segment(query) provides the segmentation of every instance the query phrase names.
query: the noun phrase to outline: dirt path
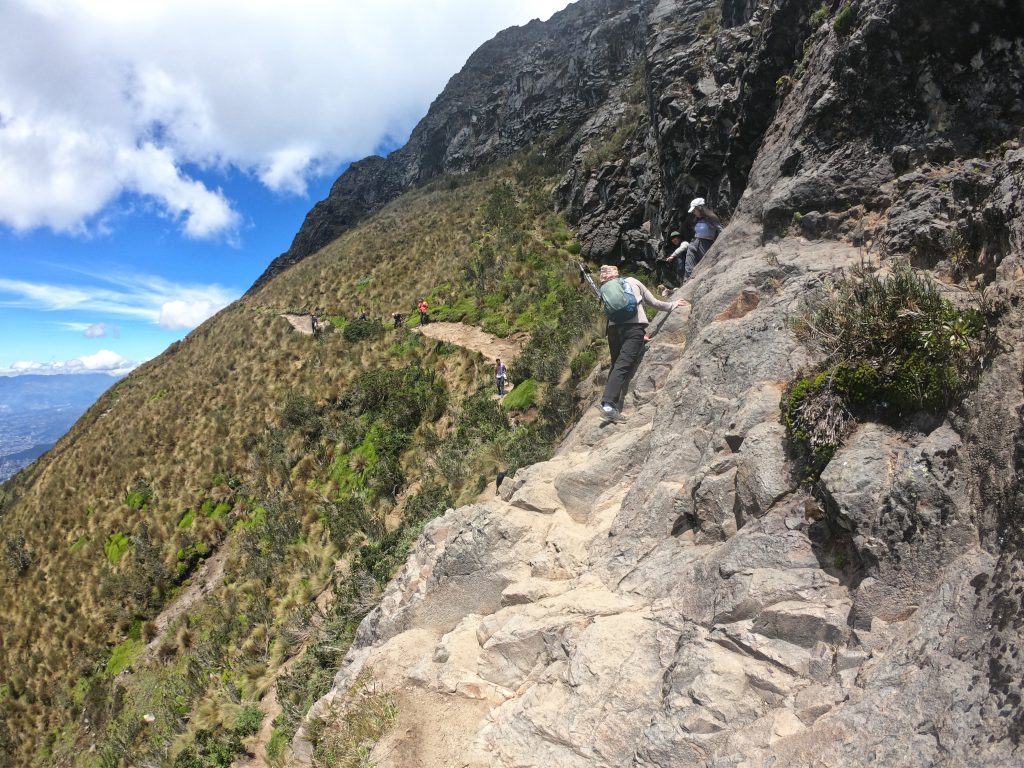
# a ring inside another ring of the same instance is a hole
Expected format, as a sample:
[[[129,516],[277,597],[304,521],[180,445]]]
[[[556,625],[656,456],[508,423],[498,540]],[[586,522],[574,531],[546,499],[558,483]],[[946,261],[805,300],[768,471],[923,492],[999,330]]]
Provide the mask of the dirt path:
[[[166,634],[168,627],[190,609],[200,600],[223,581],[227,547],[222,545],[201,567],[193,576],[181,592],[154,620],[156,628],[155,636],[146,646],[136,665],[152,657]]]
[[[296,331],[306,335],[314,335],[313,316],[308,314],[298,315],[285,313],[280,315],[289,322]]]
[[[525,334],[516,334],[504,339],[488,334],[479,328],[458,323],[444,322],[432,322],[427,325],[416,327],[415,331],[427,337],[450,343],[479,353],[492,361],[499,358],[509,361],[516,357],[529,340],[529,336]]]

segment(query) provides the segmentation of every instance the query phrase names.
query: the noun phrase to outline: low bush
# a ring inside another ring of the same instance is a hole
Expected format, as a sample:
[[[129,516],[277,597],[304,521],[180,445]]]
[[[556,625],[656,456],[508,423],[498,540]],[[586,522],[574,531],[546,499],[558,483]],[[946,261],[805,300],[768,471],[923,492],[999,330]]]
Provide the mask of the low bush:
[[[517,384],[502,400],[502,406],[508,411],[520,411],[525,410],[533,406],[536,402],[538,395],[538,382],[531,378]]]
[[[137,511],[148,505],[151,501],[153,496],[153,492],[149,483],[145,480],[139,480],[134,486],[126,492],[124,499],[124,503],[130,508]]]
[[[828,17],[830,12],[827,4],[823,2],[820,7],[811,14],[808,20],[808,24],[812,30],[816,30]]]
[[[833,27],[837,35],[843,36],[847,34],[852,28],[855,18],[854,12],[852,7],[849,3],[845,3],[838,12],[833,22]]]
[[[987,357],[990,338],[986,317],[976,309],[959,309],[942,296],[935,282],[898,263],[887,278],[859,274],[843,280],[812,310],[807,311],[797,325],[797,334],[822,356],[819,365],[791,383],[783,397],[781,409],[788,436],[803,461],[807,479],[816,479],[857,419],[870,417],[897,422],[919,411],[937,416],[959,401],[975,380]]]
[[[347,323],[342,331],[342,335],[345,341],[350,343],[354,343],[380,337],[384,335],[385,329],[381,321],[375,319],[369,320],[361,320],[357,319]]]
[[[115,532],[109,535],[104,545],[104,552],[108,561],[113,565],[117,565],[123,557],[129,546],[130,542],[128,536],[121,532]]]

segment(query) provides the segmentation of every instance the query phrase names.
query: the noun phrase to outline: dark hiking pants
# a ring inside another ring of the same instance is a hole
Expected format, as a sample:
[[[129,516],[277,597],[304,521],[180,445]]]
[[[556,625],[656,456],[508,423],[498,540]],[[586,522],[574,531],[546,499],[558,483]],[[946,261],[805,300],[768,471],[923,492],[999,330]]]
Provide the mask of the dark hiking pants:
[[[685,260],[683,280],[687,280],[690,278],[694,268],[702,259],[713,244],[714,240],[700,239],[694,239],[687,248]]]
[[[635,366],[643,352],[644,346],[645,325],[637,323],[608,326],[608,338],[612,364],[602,399],[602,403],[609,403],[620,409],[624,388]]]

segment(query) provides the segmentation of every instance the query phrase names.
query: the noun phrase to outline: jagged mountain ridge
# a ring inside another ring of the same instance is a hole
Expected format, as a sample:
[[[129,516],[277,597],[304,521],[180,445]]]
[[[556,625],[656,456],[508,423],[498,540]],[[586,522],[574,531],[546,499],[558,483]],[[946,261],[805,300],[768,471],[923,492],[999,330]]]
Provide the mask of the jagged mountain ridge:
[[[403,191],[442,171],[465,171],[540,138],[567,167],[554,198],[578,228],[586,255],[609,260],[650,258],[668,229],[683,225],[688,198],[701,193],[732,217],[727,235],[683,295],[695,300],[694,314],[670,318],[638,376],[630,428],[610,435],[585,419],[550,464],[540,464],[506,485],[502,502],[456,510],[434,525],[378,610],[362,626],[332,700],[343,701],[354,678],[370,674],[398,698],[399,721],[373,758],[380,764],[585,765],[809,765],[838,749],[833,765],[1006,765],[1019,759],[1020,606],[1019,503],[1021,340],[1016,283],[1020,272],[1020,133],[1021,19],[1017,6],[993,1],[972,6],[876,0],[845,6],[810,2],[661,2],[639,4],[580,2],[548,23],[506,33],[437,103],[405,155],[356,164],[311,215],[292,250],[273,265],[250,297],[135,378],[122,393],[142,415],[174,396],[153,386],[156,370],[205,370],[208,356],[225,344],[243,365],[182,408],[207,422],[189,435],[223,437],[218,410],[242,412],[267,376],[245,356],[251,330],[273,339],[274,396],[293,386],[330,386],[300,361],[302,350],[271,313],[296,308],[252,297],[307,295],[275,277],[309,275],[336,263],[312,252]],[[829,536],[848,536],[850,569],[837,567],[838,550],[803,515],[808,499],[790,476],[777,407],[782,385],[812,359],[788,330],[803,298],[840,270],[898,255],[951,279],[953,232],[965,242],[968,274],[986,276],[1013,306],[999,328],[1006,346],[966,403],[937,428],[897,430],[866,424],[822,478]],[[155,429],[110,450],[130,465],[129,484],[154,455],[173,460],[155,469],[161,486],[186,485],[182,499],[226,491],[180,468],[190,449]],[[68,508],[80,501],[57,456],[35,469],[40,481],[63,485]],[[568,85],[546,69],[519,82],[534,47],[551,57],[554,73],[577,72]],[[473,134],[469,103],[482,98],[498,132]],[[271,400],[262,412],[245,414],[255,426],[276,418]],[[242,435],[229,434],[229,453],[244,463]],[[109,400],[77,429],[104,424]],[[561,62],[561,51],[578,49],[582,65]],[[307,757],[314,743],[300,736],[295,754]],[[199,455],[212,468],[220,459],[204,444]],[[332,300],[319,283],[312,304]],[[73,439],[57,453],[82,453]]]
[[[355,163],[335,182],[328,197],[311,209],[288,251],[274,260],[253,287],[259,287],[275,274],[322,248],[351,226],[413,186],[447,173],[462,174],[531,146],[557,132],[568,138],[612,93],[639,55],[638,22],[643,4],[630,0],[602,0],[592,3],[575,3],[544,24],[537,21],[504,31],[476,51],[449,83],[414,129],[408,142],[385,158],[374,156]],[[561,149],[557,141],[551,150]]]

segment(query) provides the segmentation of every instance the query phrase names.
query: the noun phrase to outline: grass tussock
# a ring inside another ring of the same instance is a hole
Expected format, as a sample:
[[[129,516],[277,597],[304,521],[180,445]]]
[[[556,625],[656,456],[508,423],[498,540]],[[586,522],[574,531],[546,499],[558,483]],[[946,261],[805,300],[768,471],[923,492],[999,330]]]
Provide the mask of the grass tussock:
[[[820,364],[791,383],[782,400],[782,415],[788,436],[802,462],[806,479],[816,480],[857,420],[871,418],[898,423],[920,412],[938,416],[955,405],[972,385],[990,354],[994,336],[989,331],[997,308],[983,304],[978,308],[958,308],[942,295],[936,283],[903,264],[897,264],[888,276],[853,275],[832,286],[823,300],[803,315],[797,326],[798,335],[820,355]]]
[[[398,713],[391,697],[370,687],[365,679],[360,679],[353,687],[344,700],[334,706],[327,716],[310,724],[309,732],[314,748],[314,765],[318,768],[371,768],[369,760],[372,749],[394,723]]]

